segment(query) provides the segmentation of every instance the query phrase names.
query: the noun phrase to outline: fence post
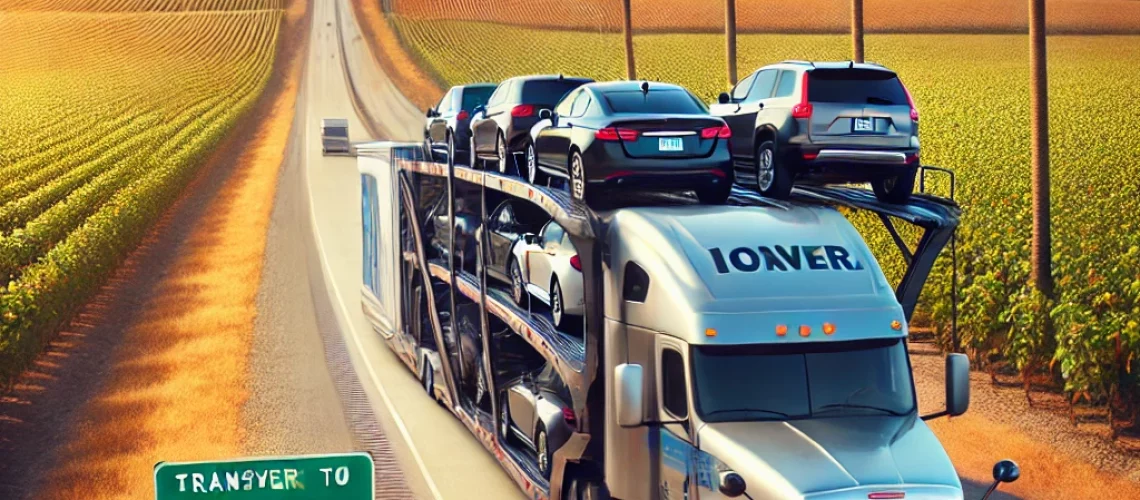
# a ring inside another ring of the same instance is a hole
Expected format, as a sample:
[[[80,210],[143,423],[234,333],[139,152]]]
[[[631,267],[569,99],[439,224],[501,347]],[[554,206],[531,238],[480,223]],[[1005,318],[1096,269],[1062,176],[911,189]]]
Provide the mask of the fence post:
[[[863,15],[863,0],[852,0],[851,24],[851,28],[853,48],[853,61],[861,63],[864,62],[864,38]]]
[[[726,54],[728,78],[728,83],[730,87],[737,83],[737,46],[736,33],[737,29],[736,22],[736,5],[735,0],[726,0],[725,8],[726,18],[725,26],[726,46]]]
[[[633,48],[631,13],[631,0],[623,0],[623,33],[624,37],[626,61],[627,79],[632,80],[636,79],[636,75]]]
[[[1032,253],[1031,259],[1033,275],[1037,289],[1047,297],[1053,297],[1053,287],[1051,269],[1050,188],[1047,74],[1045,0],[1029,0],[1030,63],[1031,67],[1031,124],[1033,224]]]

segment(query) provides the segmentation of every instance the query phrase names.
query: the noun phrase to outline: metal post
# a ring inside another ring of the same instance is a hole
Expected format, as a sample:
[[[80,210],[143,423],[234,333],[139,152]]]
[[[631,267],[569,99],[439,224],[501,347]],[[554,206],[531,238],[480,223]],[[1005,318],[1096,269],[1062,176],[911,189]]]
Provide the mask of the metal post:
[[[861,63],[864,62],[864,42],[863,11],[863,0],[852,0],[851,24],[851,28],[853,48],[853,61]]]
[[[726,0],[725,10],[726,14],[725,30],[726,42],[726,56],[729,86],[734,86],[737,82],[737,67],[736,6],[735,0]]]
[[[1029,0],[1029,20],[1031,81],[1031,123],[1033,223],[1032,253],[1031,257],[1033,276],[1037,289],[1050,298],[1053,294],[1051,267],[1050,195],[1047,73],[1045,0]]]
[[[634,51],[632,35],[631,10],[631,0],[623,0],[623,31],[625,47],[627,76],[627,80],[634,80],[636,76],[634,57]]]

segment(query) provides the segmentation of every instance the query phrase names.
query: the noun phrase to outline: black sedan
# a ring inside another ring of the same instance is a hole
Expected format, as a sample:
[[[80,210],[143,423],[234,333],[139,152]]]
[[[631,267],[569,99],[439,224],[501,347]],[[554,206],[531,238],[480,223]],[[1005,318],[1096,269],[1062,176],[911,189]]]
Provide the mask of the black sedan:
[[[524,234],[537,233],[550,218],[548,214],[533,204],[519,200],[508,199],[499,204],[491,213],[486,225],[489,235],[489,257],[487,261],[486,271],[489,278],[496,279],[506,284],[512,284],[508,272],[514,244]],[[476,243],[482,237],[483,231],[481,227],[476,233]]]
[[[485,105],[496,85],[488,83],[454,86],[446,92],[437,105],[427,111],[424,131],[425,149],[431,160],[447,157],[443,155],[455,154],[457,158],[465,158],[469,155],[468,146],[470,139],[470,114],[476,107]]]
[[[527,162],[537,167],[538,175],[532,177],[532,182],[542,182],[542,174],[568,178],[571,194],[578,199],[596,198],[598,189],[608,186],[623,186],[675,191],[695,191],[701,203],[720,204],[728,197],[733,181],[732,161],[729,146],[730,130],[723,120],[710,115],[707,107],[684,87],[664,83],[623,81],[587,84],[576,89],[559,102],[553,112],[542,112],[541,117],[550,121],[534,126],[533,151],[527,150]]]
[[[530,129],[539,119],[538,115],[543,110],[549,110],[568,92],[592,80],[586,78],[566,77],[558,75],[516,77],[503,81],[490,97],[485,107],[476,107],[470,125],[472,134],[470,163],[473,168],[484,168],[483,161],[496,161],[500,172],[510,173],[513,167],[518,167],[513,160],[515,152],[523,152],[530,140]],[[518,172],[525,177],[526,173]]]

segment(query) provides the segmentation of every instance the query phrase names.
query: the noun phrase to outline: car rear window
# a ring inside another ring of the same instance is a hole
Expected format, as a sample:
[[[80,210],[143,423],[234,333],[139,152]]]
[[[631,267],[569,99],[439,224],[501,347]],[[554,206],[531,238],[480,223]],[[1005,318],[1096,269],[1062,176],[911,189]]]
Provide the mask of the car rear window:
[[[611,91],[603,94],[614,113],[652,113],[675,114],[707,114],[708,110],[703,104],[685,90],[674,89],[652,90],[646,93],[639,91]]]
[[[347,137],[347,129],[343,127],[325,127],[325,135],[333,137]]]
[[[900,81],[894,73],[888,71],[861,69],[817,69],[810,72],[808,80],[808,92],[809,100],[815,102],[825,102],[894,105],[908,105],[907,96]]]
[[[462,100],[462,110],[471,111],[477,106],[486,104],[490,96],[494,91],[495,87],[481,87],[477,88],[468,88],[464,89]]]
[[[535,80],[527,81],[523,84],[522,95],[522,103],[551,106],[555,104],[570,91],[586,83],[584,80],[578,80],[565,79],[561,80]]]

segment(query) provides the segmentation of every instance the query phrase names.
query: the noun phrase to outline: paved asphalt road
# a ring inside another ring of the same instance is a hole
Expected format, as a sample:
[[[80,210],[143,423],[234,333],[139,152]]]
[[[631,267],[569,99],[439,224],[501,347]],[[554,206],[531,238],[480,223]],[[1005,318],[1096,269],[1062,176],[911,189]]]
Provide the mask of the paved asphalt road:
[[[283,168],[268,242],[266,276],[261,299],[271,312],[258,326],[265,329],[288,329],[288,335],[257,335],[296,345],[281,347],[262,341],[254,361],[261,400],[273,398],[303,406],[298,424],[290,424],[288,416],[261,417],[263,430],[278,422],[286,429],[324,434],[298,447],[312,450],[377,447],[394,459],[379,476],[383,481],[404,481],[417,498],[454,499],[499,499],[522,498],[520,490],[460,422],[424,394],[422,387],[373,332],[363,314],[359,301],[361,258],[360,186],[354,158],[322,156],[318,126],[321,118],[347,118],[352,142],[372,140],[355,109],[342,58],[345,53],[353,58],[352,86],[367,88],[371,106],[384,106],[387,110],[377,131],[388,138],[407,140],[419,124],[411,119],[420,113],[396,92],[362,42],[347,0],[313,2],[310,44],[289,154]],[[291,396],[270,388],[280,376],[279,386],[297,389]],[[288,370],[267,367],[282,362],[290,363]],[[386,498],[403,497],[395,486]],[[328,423],[323,431],[313,428],[313,422]],[[345,416],[341,420],[329,416],[339,412]],[[390,474],[397,465],[404,473]],[[264,438],[258,448],[271,446]],[[340,390],[342,398],[328,397]]]

